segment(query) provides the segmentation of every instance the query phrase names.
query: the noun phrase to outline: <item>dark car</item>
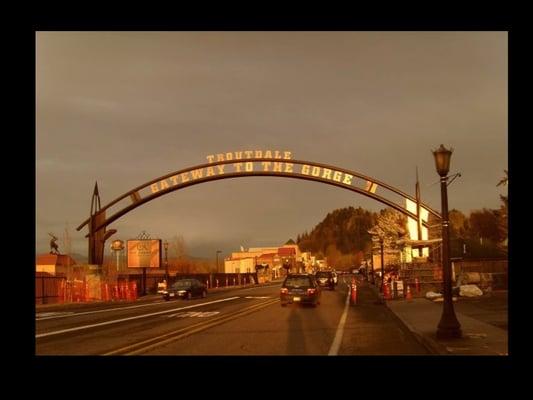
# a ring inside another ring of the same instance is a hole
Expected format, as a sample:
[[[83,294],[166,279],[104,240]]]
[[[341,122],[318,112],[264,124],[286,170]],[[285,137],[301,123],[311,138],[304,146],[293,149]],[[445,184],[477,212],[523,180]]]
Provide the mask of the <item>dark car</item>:
[[[318,271],[315,276],[318,285],[322,286],[327,287],[332,290],[335,290],[335,280],[332,272],[330,271]]]
[[[196,279],[183,279],[177,281],[168,289],[163,291],[163,298],[168,301],[168,300],[178,298],[191,299],[194,297],[201,297],[203,298],[207,296],[207,289],[205,285]]]
[[[320,303],[320,298],[321,292],[320,288],[312,275],[306,274],[289,274],[285,279],[280,290],[280,296],[281,306],[285,306],[292,303],[303,304],[309,304],[315,307]]]

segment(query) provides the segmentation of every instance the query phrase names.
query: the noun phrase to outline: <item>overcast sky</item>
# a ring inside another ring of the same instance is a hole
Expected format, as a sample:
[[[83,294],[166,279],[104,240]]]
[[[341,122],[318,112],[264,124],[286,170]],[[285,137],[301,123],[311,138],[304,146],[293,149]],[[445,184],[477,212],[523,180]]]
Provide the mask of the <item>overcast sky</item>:
[[[152,179],[183,168],[205,163],[208,154],[245,150],[291,150],[295,159],[331,164],[365,174],[414,195],[416,165],[419,170],[422,200],[440,211],[440,190],[431,150],[442,144],[454,148],[450,169],[463,175],[449,186],[449,206],[467,213],[484,207],[497,208],[506,189],[496,186],[508,164],[507,98],[508,53],[507,32],[37,32],[36,39],[36,252],[49,252],[49,231],[60,237],[68,225],[74,253],[87,254],[86,228],[79,232],[74,229],[89,216],[93,186],[97,180],[103,206],[120,195]],[[183,235],[191,255],[214,258],[217,249],[225,256],[241,247],[276,246],[315,226],[329,212],[339,207],[357,206],[376,211],[385,206],[362,195],[321,183],[284,178],[250,177],[209,182],[173,192],[135,209],[109,226],[119,231],[112,238],[128,240],[145,231],[152,237],[166,239],[178,234]]]

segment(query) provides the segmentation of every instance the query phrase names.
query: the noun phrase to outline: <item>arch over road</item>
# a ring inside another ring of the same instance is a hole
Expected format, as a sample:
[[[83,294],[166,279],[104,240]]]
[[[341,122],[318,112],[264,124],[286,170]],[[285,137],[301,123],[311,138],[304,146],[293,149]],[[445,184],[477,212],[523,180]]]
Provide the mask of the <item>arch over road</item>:
[[[102,264],[105,240],[116,231],[112,230],[106,231],[107,226],[134,209],[163,195],[191,186],[216,180],[255,176],[265,176],[282,177],[314,181],[335,186],[364,195],[395,209],[405,215],[417,221],[422,225],[427,226],[427,221],[423,220],[422,213],[431,214],[441,220],[441,215],[419,199],[409,195],[390,185],[357,172],[326,164],[290,159],[285,152],[286,158],[277,157],[273,158],[257,157],[227,159],[194,166],[173,172],[152,180],[125,193],[104,206],[100,207],[100,200],[97,185],[93,194],[90,217],[77,227],[78,232],[88,224],[89,230],[89,264]]]

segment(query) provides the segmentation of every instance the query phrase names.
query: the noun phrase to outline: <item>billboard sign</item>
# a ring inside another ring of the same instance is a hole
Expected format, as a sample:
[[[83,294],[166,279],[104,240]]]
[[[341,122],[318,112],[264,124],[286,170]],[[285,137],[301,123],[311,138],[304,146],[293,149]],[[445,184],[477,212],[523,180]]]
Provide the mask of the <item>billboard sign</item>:
[[[161,239],[145,239],[143,240],[127,240],[127,256],[128,268],[160,268],[161,264]]]

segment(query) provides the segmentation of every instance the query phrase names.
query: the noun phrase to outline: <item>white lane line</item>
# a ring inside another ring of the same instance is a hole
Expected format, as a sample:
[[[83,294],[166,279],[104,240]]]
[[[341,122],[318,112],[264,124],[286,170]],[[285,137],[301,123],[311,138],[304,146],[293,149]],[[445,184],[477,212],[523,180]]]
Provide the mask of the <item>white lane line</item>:
[[[42,315],[47,313],[38,313],[36,319],[37,321],[44,320],[61,318],[70,317],[75,317],[81,315],[85,315],[97,313],[108,312],[120,310],[124,310],[137,308],[156,305],[167,302],[162,300],[160,301],[153,302],[146,304],[123,307],[119,307],[107,309],[91,311],[77,313],[71,312],[67,314],[63,315]]]
[[[337,355],[341,344],[344,331],[344,326],[346,322],[349,304],[350,293],[349,291],[346,300],[344,310],[339,323],[334,340],[329,351],[328,355],[331,356]]]
[[[235,297],[227,298],[204,303],[167,310],[146,314],[125,318],[87,325],[66,329],[46,333],[36,334],[35,337],[37,338],[61,334],[63,333],[87,329],[95,327],[109,325],[127,321],[149,317],[151,316],[165,314],[175,312],[180,310],[194,308],[216,303],[223,302],[240,298],[239,295]]]
[[[73,312],[68,315],[41,315],[44,313],[37,313],[36,317],[36,321],[61,318],[71,317],[75,317],[80,315],[84,315],[122,310],[134,309],[135,308],[150,306],[165,303],[165,300],[153,302],[146,304],[124,307],[119,307],[108,309],[91,311],[76,313]],[[254,290],[263,288],[268,287],[278,287],[277,283],[272,285],[267,285],[259,287],[254,287],[243,289],[243,291],[248,290]],[[216,291],[211,293],[217,293]]]
[[[47,319],[61,317],[68,316],[74,314],[74,312],[44,312],[40,313],[37,313],[36,316],[38,320],[41,319]]]
[[[213,311],[209,312],[185,312],[173,314],[166,316],[168,318],[178,317],[179,318],[194,317],[198,317],[203,318],[210,317],[216,315],[220,313],[219,311]]]

